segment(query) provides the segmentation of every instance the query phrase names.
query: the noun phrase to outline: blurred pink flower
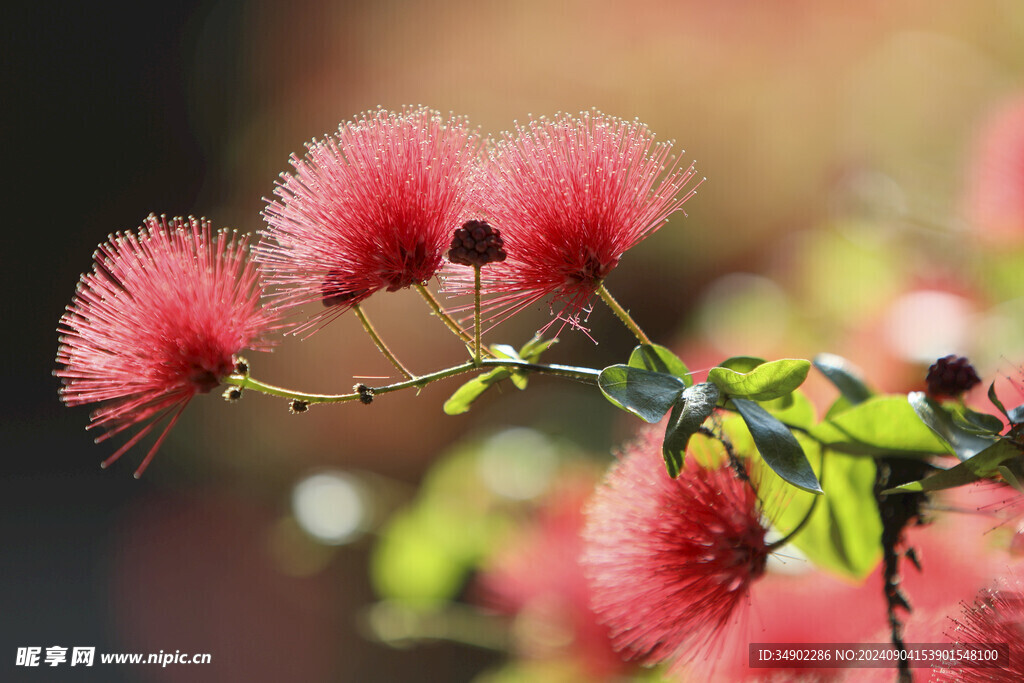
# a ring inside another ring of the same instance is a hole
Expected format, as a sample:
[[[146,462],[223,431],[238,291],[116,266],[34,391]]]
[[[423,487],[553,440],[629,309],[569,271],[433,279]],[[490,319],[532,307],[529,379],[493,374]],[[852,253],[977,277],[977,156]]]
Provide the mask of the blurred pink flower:
[[[257,250],[265,285],[272,289],[275,303],[285,309],[320,300],[327,308],[296,329],[310,331],[380,290],[394,291],[429,280],[439,268],[455,231],[467,218],[469,185],[476,173],[480,139],[461,117],[444,119],[438,112],[422,107],[392,112],[383,109],[363,114],[357,121],[342,124],[334,137],[308,143],[305,158],[291,157],[294,174],[283,174],[263,215],[269,225]]]
[[[247,348],[263,350],[270,346],[266,335],[273,327],[273,315],[260,307],[256,266],[248,258],[248,239],[223,232],[212,238],[210,222],[203,220],[149,216],[137,233],[117,233],[96,250],[92,272],[82,275],[76,294],[60,321],[56,376],[63,378],[62,399],[68,406],[103,403],[93,412],[89,428],[100,427],[104,430],[97,443],[134,426],[143,425],[135,435],[103,463],[104,468],[119,458],[167,416],[171,419],[134,474],[139,477],[192,397],[213,390],[234,368],[233,354]]]
[[[600,618],[610,626],[615,645],[649,664],[671,661],[681,664],[714,650],[749,593],[750,585],[764,573],[768,552],[756,488],[749,479],[740,479],[725,461],[710,468],[691,455],[678,479],[669,478],[662,461],[660,432],[650,428],[626,448],[620,462],[611,470],[604,485],[599,487],[586,510],[583,564],[594,593],[593,605]]]
[[[486,563],[478,584],[481,602],[501,612],[513,614],[529,622],[529,635],[544,634],[535,639],[528,638],[519,644],[527,657],[551,658],[567,652],[590,680],[601,680],[627,671],[629,667],[613,649],[607,627],[600,623],[590,606],[591,590],[584,578],[580,561],[583,545],[580,536],[584,520],[582,507],[594,489],[591,477],[576,476],[562,481],[549,496],[534,520],[516,534]],[[556,631],[564,638],[551,638]]]
[[[504,133],[492,151],[478,202],[504,240],[508,259],[483,270],[483,293],[495,295],[486,303],[492,320],[500,321],[549,294],[560,307],[556,314],[563,322],[579,328],[581,314],[603,279],[613,270],[625,252],[659,228],[696,192],[696,186],[681,194],[696,173],[694,167],[683,168],[670,155],[672,143],[654,143],[654,135],[645,126],[590,111],[575,117],[565,114],[533,120],[511,133]],[[472,292],[472,277],[456,273],[448,289],[460,293]]]
[[[1024,97],[1017,97],[999,108],[982,124],[969,163],[965,202],[965,210],[972,227],[981,235],[993,240],[1019,242],[1024,240]]]
[[[996,644],[1006,644],[1009,649],[1009,659],[999,669],[962,667],[938,670],[931,680],[940,682],[953,681],[968,683],[986,681],[998,683],[1017,683],[1024,680],[1024,659],[1020,656],[1024,648],[1024,596],[1019,585],[1014,588],[986,589],[980,591],[973,605],[964,604],[962,617],[953,620],[955,628],[946,635],[958,644],[987,647]]]

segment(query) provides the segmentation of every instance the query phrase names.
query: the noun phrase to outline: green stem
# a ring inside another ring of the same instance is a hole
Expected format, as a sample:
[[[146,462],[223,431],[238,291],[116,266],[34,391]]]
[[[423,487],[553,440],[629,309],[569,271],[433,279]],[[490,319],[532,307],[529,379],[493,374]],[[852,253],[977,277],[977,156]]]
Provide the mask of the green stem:
[[[768,544],[767,549],[771,552],[787,544],[806,526],[814,512],[818,502],[823,496],[819,495],[815,495],[807,512],[801,521],[787,534],[782,538]],[[824,475],[824,470],[825,454],[828,449],[822,448],[818,475],[819,483],[823,481]]]
[[[406,379],[413,379],[414,375],[405,368],[378,334],[359,304],[355,304],[351,307],[362,324],[365,330],[374,342],[383,355],[398,369]]]
[[[468,345],[472,345],[474,340],[470,335],[463,330],[453,318],[444,311],[436,298],[430,290],[420,283],[416,283],[415,286],[421,295],[428,304],[436,316],[464,343]]]
[[[379,387],[366,387],[363,392],[356,391],[352,393],[331,395],[323,394],[309,394],[267,384],[252,377],[235,374],[225,377],[223,381],[228,384],[274,396],[300,401],[310,404],[321,403],[341,403],[359,400],[367,393],[376,395],[398,391],[409,388],[420,388],[439,380],[470,372],[482,368],[514,368],[525,371],[567,378],[595,385],[601,372],[597,369],[553,364],[548,365],[536,364],[515,359],[483,358],[478,366],[475,361],[470,361],[438,371],[399,382]]]
[[[598,287],[596,291],[617,316],[642,344],[651,346],[652,342],[632,318],[629,314],[612,296],[602,282]]]
[[[477,366],[480,366],[481,356],[481,266],[475,264],[474,269],[474,320],[475,342],[474,360]]]

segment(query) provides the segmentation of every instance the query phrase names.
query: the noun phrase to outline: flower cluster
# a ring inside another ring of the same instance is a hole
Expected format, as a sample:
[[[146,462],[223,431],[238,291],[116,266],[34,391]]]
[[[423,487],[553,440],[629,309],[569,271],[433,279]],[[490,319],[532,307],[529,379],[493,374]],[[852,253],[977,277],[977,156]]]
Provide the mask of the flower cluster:
[[[104,439],[138,423],[146,425],[106,462],[113,462],[167,416],[171,419],[138,470],[142,472],[193,394],[208,392],[233,371],[232,355],[244,348],[264,348],[274,320],[316,301],[326,307],[305,320],[287,325],[293,333],[312,332],[352,307],[376,344],[410,382],[415,379],[377,335],[358,305],[376,292],[417,286],[442,320],[467,343],[472,338],[422,286],[446,263],[461,265],[465,282],[473,282],[476,296],[476,363],[480,363],[480,286],[470,270],[487,266],[482,293],[498,295],[491,305],[516,310],[548,293],[567,303],[560,316],[576,325],[580,310],[626,250],[657,228],[694,193],[680,194],[695,173],[672,164],[662,180],[671,145],[654,143],[646,127],[593,112],[540,120],[503,137],[488,163],[482,157],[483,140],[463,119],[416,106],[396,112],[379,109],[342,125],[334,136],[308,143],[305,157],[292,156],[293,174],[283,174],[263,214],[267,223],[250,261],[247,239],[211,237],[207,222],[150,218],[138,234],[119,234],[100,247],[92,274],[84,275],[78,294],[62,320],[58,375],[64,379],[63,399],[70,405],[100,403],[90,426],[106,428]],[[366,403],[373,393],[368,390],[358,396]],[[293,409],[310,402],[294,398]]]
[[[63,379],[62,398],[67,405],[103,404],[93,412],[91,426],[105,430],[98,442],[140,424],[143,428],[104,462],[104,466],[116,460],[166,417],[171,419],[136,471],[136,477],[142,473],[188,402],[197,394],[211,392],[235,367],[235,354],[244,349],[267,349],[270,343],[267,334],[273,327],[273,313],[260,306],[256,267],[248,258],[248,239],[223,232],[213,237],[208,220],[157,217],[151,214],[138,232],[116,233],[95,252],[92,272],[82,276],[76,295],[60,322],[61,341],[56,360],[62,366],[54,373]]]

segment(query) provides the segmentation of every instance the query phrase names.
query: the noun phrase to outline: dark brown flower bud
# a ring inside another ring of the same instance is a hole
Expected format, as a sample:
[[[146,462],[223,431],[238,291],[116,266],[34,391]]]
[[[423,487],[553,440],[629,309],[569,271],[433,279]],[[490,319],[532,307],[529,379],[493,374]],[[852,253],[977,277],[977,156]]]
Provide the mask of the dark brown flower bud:
[[[293,414],[303,413],[308,411],[310,403],[307,401],[295,399],[290,402],[289,408],[289,412]]]
[[[222,396],[226,401],[230,402],[234,402],[240,399],[242,395],[242,390],[238,387],[230,386],[223,392]]]
[[[927,394],[934,396],[957,396],[967,391],[981,382],[975,370],[966,357],[950,355],[937,360],[929,369],[927,376]]]
[[[364,404],[367,405],[371,404],[374,398],[374,394],[373,389],[364,384],[359,384],[353,387],[354,391],[358,393],[360,401]]]
[[[462,227],[455,230],[448,256],[449,261],[456,264],[481,267],[489,263],[504,261],[507,255],[504,249],[504,244],[499,231],[483,221],[472,220],[465,223]]]

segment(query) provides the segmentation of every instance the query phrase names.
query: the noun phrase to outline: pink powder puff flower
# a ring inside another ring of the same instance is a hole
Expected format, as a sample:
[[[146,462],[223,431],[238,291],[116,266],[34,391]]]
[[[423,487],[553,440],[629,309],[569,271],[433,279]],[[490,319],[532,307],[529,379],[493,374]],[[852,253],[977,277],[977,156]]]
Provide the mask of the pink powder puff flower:
[[[248,240],[223,231],[213,238],[209,221],[192,218],[171,220],[151,214],[137,233],[116,233],[95,252],[93,271],[82,275],[74,299],[59,322],[60,342],[56,361],[62,366],[53,373],[64,381],[60,396],[68,406],[98,403],[88,427],[104,429],[97,443],[139,424],[142,428],[101,465],[109,466],[169,415],[170,420],[134,474],[140,476],[192,397],[212,390],[235,368],[234,354],[246,348],[264,350],[270,346],[265,334],[273,327],[273,314],[260,307],[256,265],[248,259]]]
[[[305,158],[291,157],[294,174],[283,174],[275,190],[276,200],[269,200],[264,216],[269,226],[256,250],[265,284],[276,289],[272,297],[283,310],[320,300],[327,308],[293,331],[312,331],[379,290],[395,291],[430,279],[439,269],[455,230],[468,218],[468,188],[478,171],[480,139],[462,118],[443,119],[439,113],[422,107],[395,113],[381,109],[341,125],[336,136],[308,143]]]
[[[996,110],[980,128],[969,163],[964,203],[967,218],[978,235],[992,242],[1018,244],[1024,241],[1024,96],[1019,96]]]
[[[1024,595],[1017,584],[1016,588],[986,589],[980,591],[973,605],[964,604],[962,617],[953,620],[956,628],[946,635],[958,645],[971,646],[987,650],[998,644],[1007,645],[1009,657],[1003,660],[1003,666],[996,668],[959,667],[939,670],[934,674],[932,680],[937,682],[952,681],[967,683],[979,682],[1014,683],[1024,680],[1024,659],[1021,654],[1024,650]],[[1005,650],[1001,656],[1007,655]]]
[[[706,467],[692,454],[677,480],[668,476],[662,463],[660,433],[648,428],[629,446],[588,504],[583,535],[585,546],[582,562],[594,594],[593,605],[600,619],[609,625],[616,647],[650,665],[672,660],[679,665],[711,650],[746,600],[752,583],[764,574],[769,551],[755,487],[749,478],[740,479],[726,461]]]
[[[693,165],[684,169],[671,156],[671,142],[656,143],[647,126],[589,111],[575,117],[565,114],[532,120],[527,126],[517,126],[514,133],[504,133],[491,152],[488,170],[479,188],[478,204],[488,213],[488,221],[501,232],[508,258],[483,270],[482,293],[493,295],[486,304],[492,321],[499,322],[548,295],[553,296],[552,311],[564,323],[581,329],[581,315],[604,278],[614,269],[625,252],[658,229],[693,196],[698,185],[681,194],[696,173]],[[463,294],[472,292],[472,277],[461,272],[451,276],[448,291]]]

